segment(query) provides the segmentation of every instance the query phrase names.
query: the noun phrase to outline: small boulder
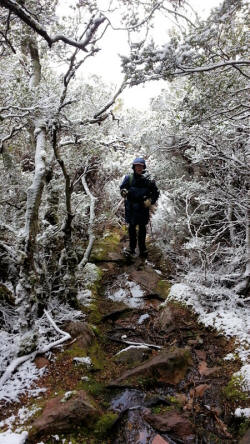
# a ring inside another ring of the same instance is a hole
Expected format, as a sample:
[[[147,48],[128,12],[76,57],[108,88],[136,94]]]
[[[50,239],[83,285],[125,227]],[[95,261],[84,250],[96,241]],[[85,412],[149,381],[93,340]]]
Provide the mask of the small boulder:
[[[184,442],[191,442],[194,437],[193,432],[194,434],[194,427],[187,417],[181,415],[176,411],[172,411],[166,412],[162,414],[154,414],[150,413],[146,410],[143,416],[146,421],[153,427],[157,430],[163,433],[171,433],[175,437],[182,440]]]
[[[85,348],[89,346],[92,342],[95,337],[94,333],[90,326],[87,323],[79,321],[72,321],[63,329],[70,334],[72,338],[77,338],[77,343],[80,347]]]
[[[173,349],[167,349],[163,350],[158,354],[144,363],[130,370],[126,371],[117,379],[108,385],[113,386],[122,385],[123,381],[124,381],[130,378],[136,377],[139,375],[146,378],[154,378],[159,382],[163,382],[168,384],[175,385],[179,383],[184,377],[188,369],[192,363],[191,352],[187,349],[183,349],[175,348]]]
[[[143,361],[148,358],[152,351],[149,347],[145,346],[141,345],[143,346],[130,346],[122,350],[115,355],[113,359],[117,362],[122,363],[129,363],[127,364],[134,363],[138,363]]]
[[[33,422],[31,430],[29,434],[29,442],[37,442],[36,439],[41,436],[56,433],[71,431],[73,427],[77,425],[89,427],[93,426],[96,421],[100,416],[100,412],[91,398],[85,391],[82,390],[78,392],[72,392],[73,396],[68,399],[61,396],[51,399],[47,402],[41,416],[39,417]],[[63,399],[66,402],[62,402]]]
[[[159,312],[159,316],[157,318],[156,316],[155,322],[154,324],[156,328],[158,328],[163,331],[168,329],[168,327],[172,326],[174,323],[174,315],[173,311],[170,306],[166,306]]]
[[[154,438],[152,442],[152,444],[169,444],[169,442],[164,439],[158,434],[154,437]]]

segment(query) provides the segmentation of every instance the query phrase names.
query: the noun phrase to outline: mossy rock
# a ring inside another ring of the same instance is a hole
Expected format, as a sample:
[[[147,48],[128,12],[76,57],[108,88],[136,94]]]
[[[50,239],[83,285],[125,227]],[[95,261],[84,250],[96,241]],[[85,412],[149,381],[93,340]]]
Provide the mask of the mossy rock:
[[[97,240],[94,245],[91,253],[90,260],[92,262],[96,262],[101,261],[107,259],[108,256],[109,258],[109,253],[114,251],[117,250],[120,245],[120,243],[121,237],[119,233],[115,231],[111,232],[106,232],[103,237],[103,238]]]
[[[117,414],[110,412],[109,412],[105,414],[97,421],[94,432],[95,432],[95,435],[101,438],[107,436],[107,435],[110,431],[116,422],[117,422],[118,416]]]
[[[156,293],[158,293],[164,301],[169,295],[169,294],[171,287],[171,283],[165,280],[159,280],[156,287]]]

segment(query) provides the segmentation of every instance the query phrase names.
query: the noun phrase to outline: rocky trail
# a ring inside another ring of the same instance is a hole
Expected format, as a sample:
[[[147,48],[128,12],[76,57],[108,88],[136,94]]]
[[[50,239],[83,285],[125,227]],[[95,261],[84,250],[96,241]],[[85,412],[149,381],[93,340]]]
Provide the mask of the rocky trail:
[[[159,253],[153,246],[149,247],[149,259],[144,261],[138,258],[131,262],[126,261],[120,253],[126,239],[121,231],[106,236],[96,244],[91,256],[91,263],[99,266],[99,277],[90,287],[89,303],[81,306],[85,316],[83,321],[75,321],[59,327],[71,334],[71,339],[50,356],[36,357],[36,366],[46,368],[46,372],[39,382],[39,387],[45,387],[46,391],[37,398],[22,397],[20,402],[1,409],[1,421],[16,413],[23,405],[32,413],[22,426],[30,433],[26,443],[131,444],[234,443],[246,444],[250,442],[249,423],[232,415],[239,402],[243,408],[248,405],[236,379],[231,376],[240,368],[240,362],[223,360],[226,355],[234,352],[235,344],[220,333],[199,324],[196,315],[187,307],[173,301],[164,302],[170,292],[173,263],[162,260]],[[20,427],[20,419],[16,425]]]

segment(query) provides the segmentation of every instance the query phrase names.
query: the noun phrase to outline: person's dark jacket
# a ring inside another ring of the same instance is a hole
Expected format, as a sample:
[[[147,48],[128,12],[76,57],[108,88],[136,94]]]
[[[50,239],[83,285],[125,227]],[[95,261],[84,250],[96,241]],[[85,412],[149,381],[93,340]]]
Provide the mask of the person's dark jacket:
[[[156,202],[160,194],[155,183],[155,181],[150,179],[149,175],[145,172],[144,174],[140,175],[133,173],[132,176],[132,181],[131,179],[131,175],[126,175],[120,187],[121,192],[124,189],[128,190],[127,196],[125,202],[125,219],[127,223],[136,225],[139,224],[147,224],[149,220],[149,208],[145,208],[144,203],[146,199],[150,198],[152,205]]]

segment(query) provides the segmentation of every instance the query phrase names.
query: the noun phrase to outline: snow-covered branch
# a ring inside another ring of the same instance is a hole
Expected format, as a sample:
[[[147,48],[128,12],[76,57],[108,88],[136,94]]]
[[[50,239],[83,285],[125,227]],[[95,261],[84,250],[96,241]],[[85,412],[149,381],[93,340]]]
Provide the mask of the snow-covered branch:
[[[79,269],[83,267],[87,262],[91,252],[95,238],[94,231],[95,210],[96,197],[91,193],[87,184],[85,175],[83,175],[81,179],[85,191],[88,196],[89,196],[90,200],[90,213],[88,227],[88,233],[89,241],[83,258],[79,264],[78,267]]]
[[[15,359],[8,366],[0,379],[0,386],[1,386],[7,381],[20,365],[29,360],[33,361],[38,354],[44,354],[56,346],[57,346],[65,342],[70,339],[71,339],[71,335],[61,330],[55,323],[47,311],[45,309],[45,314],[48,320],[53,327],[57,332],[58,333],[63,335],[60,339],[40,348],[33,352]]]
[[[110,108],[115,102],[115,101],[119,95],[120,95],[127,85],[127,81],[126,76],[121,85],[111,100],[99,111],[94,115],[94,119],[98,119],[98,117]]]
[[[14,0],[0,0],[0,5],[6,8],[12,12],[31,28],[45,39],[50,47],[55,43],[59,41],[62,41],[68,45],[73,46],[82,50],[87,51],[87,46],[91,43],[91,40],[98,28],[106,19],[104,16],[99,16],[91,20],[91,24],[84,40],[82,41],[77,41],[60,34],[54,36],[50,36],[47,32],[35,18],[31,14],[26,8],[22,6]]]
[[[210,65],[198,67],[190,67],[182,65],[177,65],[177,68],[181,70],[182,71],[175,71],[174,75],[183,74],[187,74],[199,72],[205,72],[210,71],[229,66],[233,66],[234,67],[239,65],[243,66],[247,66],[250,65],[250,60],[227,60],[229,61],[225,61],[218,63]]]

